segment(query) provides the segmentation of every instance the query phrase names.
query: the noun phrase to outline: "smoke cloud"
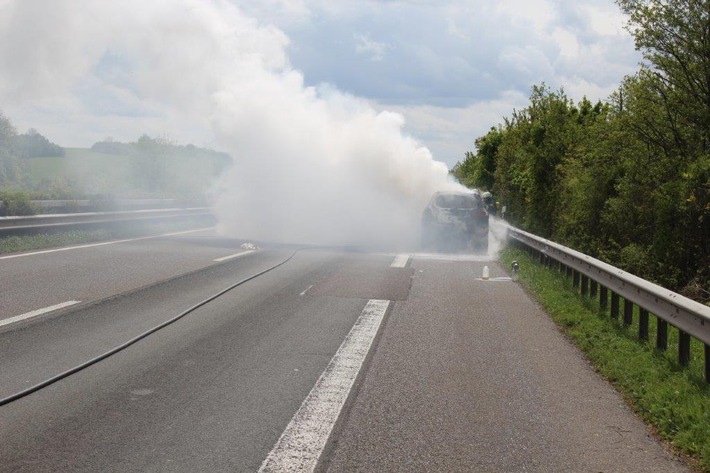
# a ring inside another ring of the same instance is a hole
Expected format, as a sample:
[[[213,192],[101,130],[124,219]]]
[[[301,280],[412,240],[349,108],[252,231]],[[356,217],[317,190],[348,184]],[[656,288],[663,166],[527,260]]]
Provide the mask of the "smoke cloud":
[[[365,101],[337,90],[334,86],[305,87],[303,75],[288,64],[288,36],[273,26],[259,24],[226,0],[80,1],[0,0],[0,98],[4,101],[59,101],[75,108],[90,107],[99,97],[130,108],[129,114],[148,117],[162,116],[170,124],[177,116],[189,118],[195,127],[211,128],[216,144],[233,156],[234,164],[217,183],[214,196],[221,233],[237,237],[279,242],[342,245],[364,245],[396,249],[412,248],[417,242],[421,212],[433,191],[459,187],[449,179],[447,166],[434,160],[430,152],[402,132],[404,121],[400,114],[376,111]]]

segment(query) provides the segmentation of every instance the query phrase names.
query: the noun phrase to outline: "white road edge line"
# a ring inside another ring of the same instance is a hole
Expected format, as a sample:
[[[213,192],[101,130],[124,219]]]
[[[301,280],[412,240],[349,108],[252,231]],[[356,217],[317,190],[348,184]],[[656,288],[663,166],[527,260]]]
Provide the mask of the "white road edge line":
[[[365,307],[349,333],[304,401],[261,466],[258,472],[313,472],[358,374],[375,338],[390,302],[386,300],[370,300]]]
[[[115,244],[162,237],[169,236],[173,236],[210,230],[216,227],[207,227],[207,228],[163,234],[128,239],[118,240],[75,246],[51,249],[5,256],[0,256],[0,260],[16,258],[63,251],[110,245]]]
[[[392,268],[404,268],[409,260],[410,256],[409,254],[400,254],[395,257],[395,258],[391,265]]]
[[[231,259],[247,255],[255,252],[257,250],[247,250],[226,256],[219,258],[213,260],[213,262],[222,262]]]
[[[0,321],[0,327],[41,315],[80,303],[81,301],[72,300],[44,308],[33,311],[6,319]]]

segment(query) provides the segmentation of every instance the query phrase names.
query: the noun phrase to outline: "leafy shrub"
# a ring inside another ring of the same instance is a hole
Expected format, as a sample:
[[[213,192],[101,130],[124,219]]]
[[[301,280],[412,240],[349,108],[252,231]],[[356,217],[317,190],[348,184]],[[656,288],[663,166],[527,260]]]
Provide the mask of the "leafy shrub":
[[[20,216],[33,215],[37,213],[36,207],[31,203],[29,195],[27,193],[20,191],[0,190],[0,216]]]

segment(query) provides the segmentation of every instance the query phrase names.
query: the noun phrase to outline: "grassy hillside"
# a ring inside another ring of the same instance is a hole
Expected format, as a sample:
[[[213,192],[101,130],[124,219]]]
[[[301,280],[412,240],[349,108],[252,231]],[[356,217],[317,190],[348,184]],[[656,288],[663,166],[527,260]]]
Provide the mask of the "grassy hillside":
[[[35,157],[26,160],[30,184],[35,191],[51,193],[56,198],[64,188],[69,194],[92,195],[110,195],[128,197],[187,197],[203,195],[227,164],[212,157],[198,154],[192,155],[185,154],[152,156],[109,154],[83,148],[65,148],[65,157]]]

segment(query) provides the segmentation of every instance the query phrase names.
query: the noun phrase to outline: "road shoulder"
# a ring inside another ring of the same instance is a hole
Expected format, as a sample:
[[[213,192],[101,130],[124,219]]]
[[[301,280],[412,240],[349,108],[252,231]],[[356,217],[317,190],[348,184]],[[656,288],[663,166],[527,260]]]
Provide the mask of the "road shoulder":
[[[372,360],[325,464],[328,471],[677,471],[688,470],[653,438],[648,428],[629,410],[617,392],[592,370],[581,354],[571,345],[542,310],[516,284],[509,281],[480,281],[483,264],[490,266],[492,277],[504,275],[495,263],[455,261],[446,263],[416,260],[411,263],[416,273],[408,300],[396,302]]]

